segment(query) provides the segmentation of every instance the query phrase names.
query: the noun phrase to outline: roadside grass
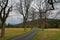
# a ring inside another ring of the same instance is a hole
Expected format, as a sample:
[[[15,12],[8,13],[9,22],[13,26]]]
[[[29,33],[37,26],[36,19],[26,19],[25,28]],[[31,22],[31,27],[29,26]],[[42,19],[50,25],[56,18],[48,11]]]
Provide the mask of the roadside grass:
[[[5,37],[4,38],[0,38],[0,40],[6,40],[10,38],[14,37],[18,35],[22,35],[31,31],[33,31],[29,28],[28,27],[24,33],[24,28],[5,28]],[[0,30],[0,37],[1,35],[1,28]]]
[[[39,32],[31,39],[34,40],[60,40],[60,29],[44,29],[44,31],[43,31],[39,29]]]
[[[42,29],[39,28],[38,30],[39,30],[36,35],[31,39],[33,40],[40,40],[41,32],[42,34]]]

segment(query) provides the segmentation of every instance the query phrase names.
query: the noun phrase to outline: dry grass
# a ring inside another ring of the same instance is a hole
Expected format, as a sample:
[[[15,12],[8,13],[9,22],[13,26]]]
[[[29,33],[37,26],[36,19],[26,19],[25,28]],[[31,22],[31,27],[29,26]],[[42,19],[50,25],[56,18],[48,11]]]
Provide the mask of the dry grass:
[[[60,29],[45,29],[43,33],[43,36],[44,40],[60,40]]]
[[[7,40],[9,38],[16,37],[14,36],[25,34],[23,33],[29,32],[32,30],[29,28],[27,28],[26,32],[24,32],[24,28],[5,28],[5,37],[4,38],[0,38],[0,40]],[[1,33],[1,29],[0,28],[0,33]],[[1,35],[1,34],[0,34],[0,35]]]
[[[60,29],[54,29],[48,28],[50,29],[44,29],[44,31],[40,30],[33,38],[32,40],[60,40]]]
[[[56,31],[60,31],[60,29],[54,28],[50,28],[48,29],[43,29],[45,30]]]

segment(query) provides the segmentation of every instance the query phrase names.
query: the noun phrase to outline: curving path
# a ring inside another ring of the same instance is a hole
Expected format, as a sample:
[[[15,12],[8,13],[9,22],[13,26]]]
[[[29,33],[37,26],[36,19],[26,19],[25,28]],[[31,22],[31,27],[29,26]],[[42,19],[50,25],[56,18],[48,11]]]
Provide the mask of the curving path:
[[[11,40],[31,40],[31,38],[39,31],[36,29],[31,32],[21,36],[18,36],[14,38],[8,39]]]

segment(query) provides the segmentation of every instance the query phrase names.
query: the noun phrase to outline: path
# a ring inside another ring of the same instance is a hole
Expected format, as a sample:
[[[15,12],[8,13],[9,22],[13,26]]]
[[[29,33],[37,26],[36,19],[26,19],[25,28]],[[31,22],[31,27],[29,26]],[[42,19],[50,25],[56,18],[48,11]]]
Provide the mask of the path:
[[[31,38],[39,31],[37,30],[38,29],[34,30],[31,32],[21,36],[18,36],[14,38],[8,40],[31,40]]]

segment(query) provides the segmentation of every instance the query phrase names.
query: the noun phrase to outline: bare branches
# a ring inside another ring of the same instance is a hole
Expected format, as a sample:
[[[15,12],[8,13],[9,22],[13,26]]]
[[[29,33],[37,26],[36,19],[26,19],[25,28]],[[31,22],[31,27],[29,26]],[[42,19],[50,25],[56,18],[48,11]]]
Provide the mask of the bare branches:
[[[4,8],[5,10],[8,4],[8,0],[6,0],[6,3]]]
[[[1,8],[0,13],[0,18],[3,23],[4,20],[4,23],[7,17],[8,17],[9,13],[12,9],[12,4],[11,7],[8,8],[7,12],[6,14],[6,9],[8,6],[8,0],[5,1],[7,2],[1,1],[0,4],[0,8],[1,6],[0,10]]]
[[[9,7],[8,11],[7,11],[5,19],[6,18],[9,16],[10,11],[12,11],[12,7],[13,6]]]
[[[48,0],[48,3],[52,6],[51,10],[54,10],[53,0]]]

